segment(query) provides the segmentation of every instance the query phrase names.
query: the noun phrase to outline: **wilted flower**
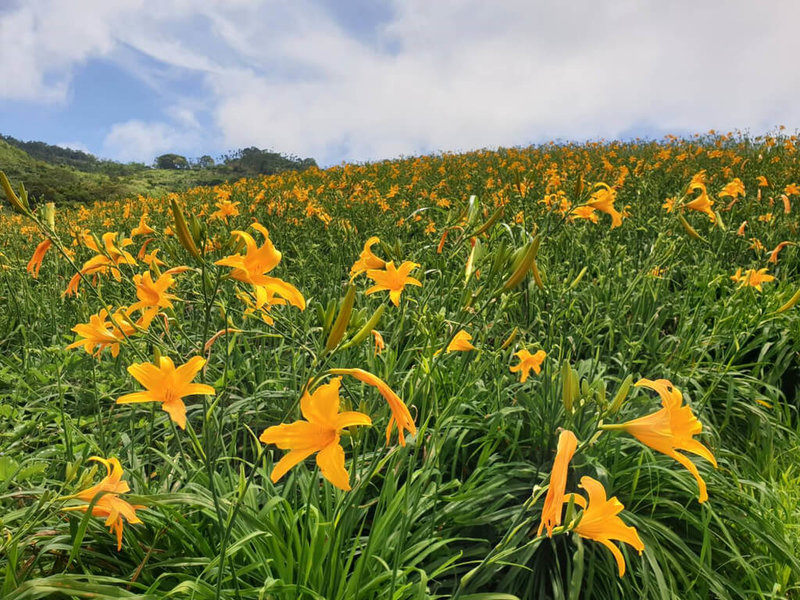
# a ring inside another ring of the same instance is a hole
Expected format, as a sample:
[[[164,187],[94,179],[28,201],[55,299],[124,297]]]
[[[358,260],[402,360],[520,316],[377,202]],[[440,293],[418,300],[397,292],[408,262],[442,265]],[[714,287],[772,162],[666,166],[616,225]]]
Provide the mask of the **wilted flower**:
[[[371,333],[374,339],[375,349],[374,354],[376,355],[382,352],[385,348],[385,343],[382,336],[379,331],[372,329]]]
[[[786,246],[795,245],[793,242],[785,241],[779,243],[769,254],[768,262],[774,263],[778,263],[778,255],[782,249],[786,247]]]

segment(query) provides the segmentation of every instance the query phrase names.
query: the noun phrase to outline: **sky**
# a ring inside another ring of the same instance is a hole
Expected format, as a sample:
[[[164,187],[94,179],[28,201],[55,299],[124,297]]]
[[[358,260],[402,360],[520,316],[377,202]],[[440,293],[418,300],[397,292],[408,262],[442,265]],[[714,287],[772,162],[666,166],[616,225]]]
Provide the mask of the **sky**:
[[[612,0],[561,0],[0,0],[0,133],[85,150],[105,158],[149,163],[167,151],[194,157],[253,146],[317,160],[321,166],[438,152],[527,145],[555,140],[617,139],[738,130],[757,135],[784,125],[793,131],[800,125],[800,71],[795,64],[800,52],[800,3],[795,0]]]

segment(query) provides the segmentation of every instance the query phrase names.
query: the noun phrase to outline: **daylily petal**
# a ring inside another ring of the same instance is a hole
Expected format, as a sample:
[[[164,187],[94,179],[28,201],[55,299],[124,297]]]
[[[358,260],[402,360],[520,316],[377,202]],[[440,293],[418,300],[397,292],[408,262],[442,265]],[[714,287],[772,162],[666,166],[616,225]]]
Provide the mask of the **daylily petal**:
[[[331,482],[335,486],[343,490],[348,491],[352,488],[349,483],[349,475],[344,465],[345,459],[345,455],[342,446],[337,443],[333,443],[320,450],[316,459],[319,467],[323,476]]]

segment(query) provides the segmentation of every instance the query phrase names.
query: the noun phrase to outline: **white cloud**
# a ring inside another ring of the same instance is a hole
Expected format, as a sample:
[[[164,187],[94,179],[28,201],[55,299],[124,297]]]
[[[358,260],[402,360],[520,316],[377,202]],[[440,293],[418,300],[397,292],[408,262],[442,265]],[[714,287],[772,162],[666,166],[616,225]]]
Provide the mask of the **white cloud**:
[[[125,162],[132,161],[151,163],[156,156],[169,152],[184,153],[192,154],[192,150],[200,141],[197,132],[193,130],[187,130],[162,122],[144,122],[137,120],[131,120],[126,122],[114,124],[104,141],[104,154]]]
[[[94,56],[110,56],[123,44],[176,69],[204,73],[207,96],[184,98],[157,123],[133,121],[113,125],[105,148],[121,159],[151,160],[157,152],[191,150],[192,143],[223,148],[254,145],[316,158],[324,165],[344,159],[365,160],[434,150],[522,144],[554,138],[614,137],[634,127],[679,131],[744,128],[759,132],[782,122],[791,128],[800,124],[800,73],[792,64],[800,52],[800,39],[795,30],[800,17],[800,4],[792,0],[731,0],[723,3],[641,0],[551,2],[523,0],[394,0],[392,19],[378,24],[375,36],[354,36],[310,0],[253,2],[169,0],[74,0],[34,0],[0,15],[0,64],[15,87],[0,89],[0,95],[49,101],[66,98],[72,69]],[[210,115],[216,130],[202,130],[198,124],[198,109]]]

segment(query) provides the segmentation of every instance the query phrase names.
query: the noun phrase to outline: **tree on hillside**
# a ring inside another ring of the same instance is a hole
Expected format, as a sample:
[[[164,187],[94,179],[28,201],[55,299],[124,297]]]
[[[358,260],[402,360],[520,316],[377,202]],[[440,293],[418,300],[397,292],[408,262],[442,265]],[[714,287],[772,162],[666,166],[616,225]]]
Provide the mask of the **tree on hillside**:
[[[201,169],[212,168],[215,166],[215,161],[211,156],[207,155],[203,155],[196,160],[196,167]]]
[[[157,157],[155,160],[155,167],[161,169],[189,169],[189,164],[187,160],[184,156],[172,153],[168,153]]]

